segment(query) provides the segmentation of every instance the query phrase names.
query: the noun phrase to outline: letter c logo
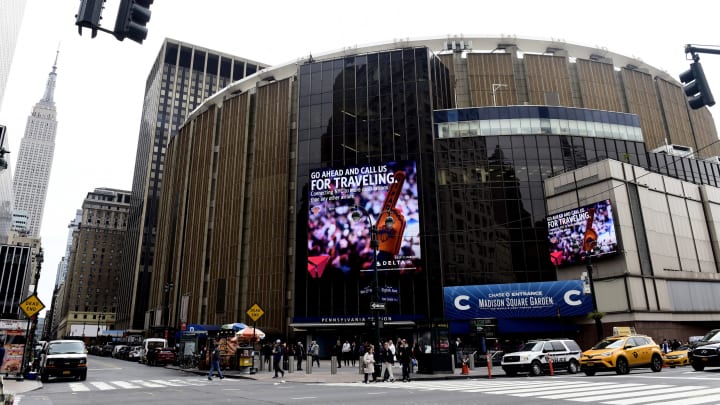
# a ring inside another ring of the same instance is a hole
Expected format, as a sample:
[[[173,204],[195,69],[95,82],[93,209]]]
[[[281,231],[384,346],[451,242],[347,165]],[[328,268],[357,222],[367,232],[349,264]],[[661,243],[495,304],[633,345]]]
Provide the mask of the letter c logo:
[[[582,293],[578,290],[568,290],[564,295],[564,301],[569,305],[573,306],[577,306],[582,304],[582,301],[578,299],[573,299],[573,297],[577,297]]]
[[[462,310],[466,310],[470,309],[470,305],[468,305],[463,303],[469,300],[469,296],[465,295],[459,295],[461,296],[457,296],[454,300],[454,305],[457,309]]]

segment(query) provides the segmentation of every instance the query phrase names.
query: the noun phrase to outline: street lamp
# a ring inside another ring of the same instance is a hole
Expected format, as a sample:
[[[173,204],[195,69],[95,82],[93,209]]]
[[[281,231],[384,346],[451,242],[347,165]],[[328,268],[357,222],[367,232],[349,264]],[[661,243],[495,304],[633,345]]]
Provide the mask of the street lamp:
[[[591,255],[597,243],[597,233],[592,226],[594,219],[595,208],[588,208],[588,217],[586,223],[586,227],[583,239],[583,249],[585,250],[587,262],[586,267],[588,274],[588,280],[590,287],[590,292],[592,297],[593,313],[593,318],[595,322],[597,337],[598,341],[603,340],[603,328],[601,319],[602,315],[598,311],[598,307],[594,284],[593,277],[593,268],[591,260]]]
[[[379,243],[378,238],[378,230],[375,218],[361,206],[355,206],[350,218],[354,221],[358,221],[364,217],[370,228],[371,240],[370,245],[373,250],[373,261],[372,266],[374,277],[372,289],[372,301],[370,307],[373,313],[376,333],[376,343],[380,345],[381,341],[379,311],[386,309],[383,301],[382,303],[379,294],[379,285],[377,265],[377,260]],[[388,210],[384,223],[385,229],[392,229],[395,222],[393,218],[390,210]]]
[[[103,312],[98,315],[97,322],[97,328],[96,339],[96,343],[99,344],[99,339],[101,330],[100,327],[100,321],[102,318],[103,322],[105,319],[105,314],[106,308],[103,308]],[[106,324],[105,323],[105,322],[102,323]]]
[[[497,106],[496,101],[496,91],[500,88],[504,87],[508,87],[508,85],[507,84],[493,83],[492,85],[493,105],[496,106]]]
[[[28,324],[26,330],[26,339],[24,347],[20,370],[21,375],[25,371],[25,367],[30,367],[29,361],[30,353],[28,346],[32,343],[34,348],[34,336],[37,325],[37,314],[36,314],[28,320]],[[37,296],[38,285],[39,281],[42,263],[44,259],[44,255],[41,247],[36,256],[36,263],[37,267],[35,272],[34,279],[33,295]]]

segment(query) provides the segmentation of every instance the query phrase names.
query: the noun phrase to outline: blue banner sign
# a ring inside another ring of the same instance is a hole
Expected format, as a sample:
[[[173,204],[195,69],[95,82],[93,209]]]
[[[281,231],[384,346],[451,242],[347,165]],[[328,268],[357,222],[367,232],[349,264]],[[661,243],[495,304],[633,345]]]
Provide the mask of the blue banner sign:
[[[592,297],[583,293],[583,285],[581,280],[564,280],[566,281],[457,286],[444,288],[444,298],[445,316],[447,320],[463,320],[479,318],[515,318],[584,316],[592,311]]]

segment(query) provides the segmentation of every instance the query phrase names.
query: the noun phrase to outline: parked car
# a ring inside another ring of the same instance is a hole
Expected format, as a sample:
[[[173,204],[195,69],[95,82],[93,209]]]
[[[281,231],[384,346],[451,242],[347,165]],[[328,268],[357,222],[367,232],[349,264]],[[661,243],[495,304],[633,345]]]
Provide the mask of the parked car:
[[[130,352],[132,348],[131,346],[125,346],[118,350],[118,351],[115,356],[115,358],[125,360],[127,360]]]
[[[118,353],[124,348],[129,347],[125,345],[115,345],[113,349],[111,355],[114,358],[118,358]]]
[[[720,367],[720,329],[714,329],[709,332],[698,341],[691,343],[688,349],[688,357],[691,365],[695,371],[703,371],[707,367]]]
[[[84,342],[77,340],[53,340],[46,343],[40,353],[39,370],[40,377],[42,382],[47,382],[50,377],[74,377],[85,381],[87,377],[87,352]]]
[[[676,350],[670,352],[666,354],[663,361],[664,365],[668,366],[671,368],[678,366],[685,366],[690,364],[688,353],[688,345],[682,345]]]
[[[163,348],[167,347],[167,340],[162,338],[148,338],[143,340],[142,345],[143,349],[142,354],[140,360],[141,363],[147,363],[151,360],[152,354],[150,352],[157,348]]]
[[[104,345],[100,351],[100,356],[107,357],[111,356],[114,346],[112,345]]]
[[[604,338],[589,350],[584,351],[580,359],[580,368],[587,376],[592,376],[598,371],[614,371],[618,374],[628,374],[632,368],[650,367],[653,372],[661,372],[663,364],[662,353],[659,346],[650,337],[642,335],[618,335]]]
[[[153,366],[161,365],[174,364],[176,360],[176,354],[173,348],[166,347],[164,348],[157,348],[153,349],[152,355],[147,356],[148,360],[148,365]]]
[[[554,371],[566,370],[568,373],[573,374],[577,373],[579,369],[579,360],[581,353],[581,348],[574,340],[566,339],[544,339],[538,340],[528,341],[520,351],[511,353],[504,354],[501,363],[503,370],[507,375],[512,376],[516,375],[520,372],[528,373],[533,376],[537,376],[550,371],[550,360]]]
[[[132,361],[139,361],[142,355],[142,346],[132,346],[130,351],[128,353],[127,360]]]

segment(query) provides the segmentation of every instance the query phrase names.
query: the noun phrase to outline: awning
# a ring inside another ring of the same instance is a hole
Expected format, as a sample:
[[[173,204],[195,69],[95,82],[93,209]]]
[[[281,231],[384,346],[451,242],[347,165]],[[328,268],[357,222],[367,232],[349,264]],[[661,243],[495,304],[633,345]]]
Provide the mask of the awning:
[[[100,332],[100,336],[117,337],[123,337],[125,332],[125,330],[101,330]]]
[[[346,323],[292,323],[288,326],[295,328],[320,328],[355,327],[364,327],[366,323],[362,322],[348,322]],[[414,326],[416,322],[412,321],[384,321],[382,324],[392,326]]]
[[[185,331],[181,331],[184,332],[189,332],[200,333],[205,332],[205,333],[213,331],[217,331],[221,330],[220,326],[215,325],[193,324],[187,324],[186,327]]]

